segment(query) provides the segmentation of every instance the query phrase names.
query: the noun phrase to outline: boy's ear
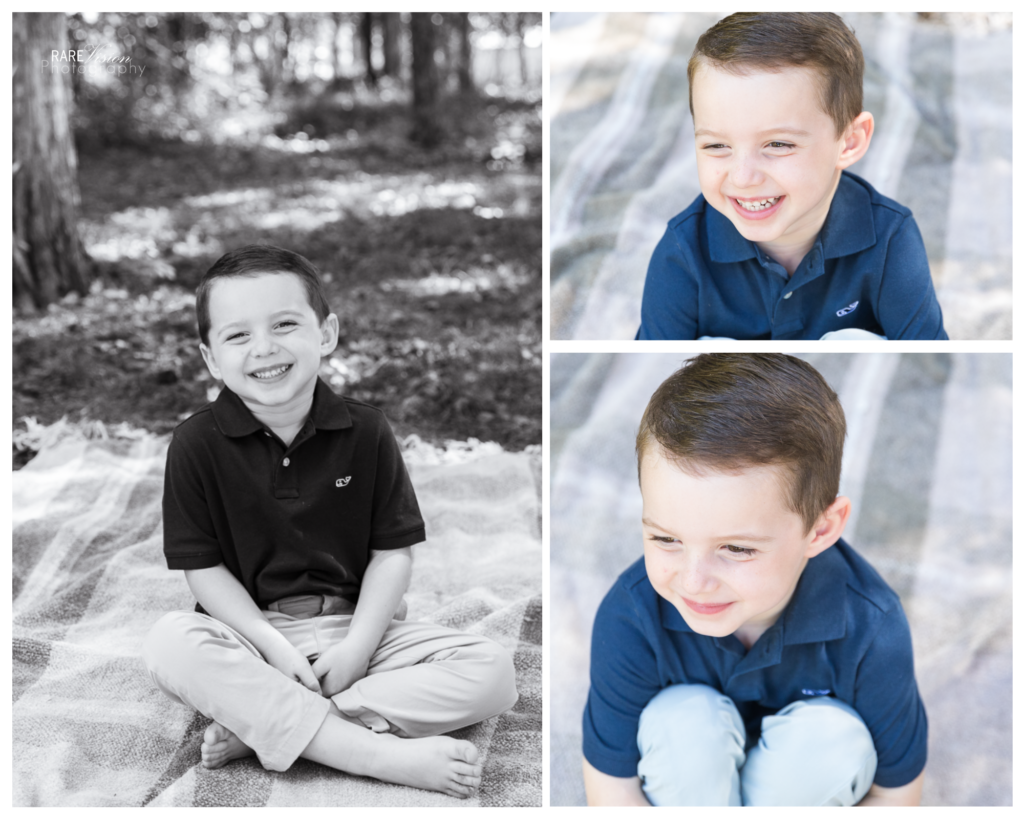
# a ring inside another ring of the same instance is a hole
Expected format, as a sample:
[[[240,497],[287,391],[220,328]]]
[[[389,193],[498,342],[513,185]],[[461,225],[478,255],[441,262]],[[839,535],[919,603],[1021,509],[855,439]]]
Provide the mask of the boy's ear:
[[[321,325],[322,340],[320,349],[322,357],[329,355],[336,348],[339,334],[339,324],[336,314],[330,313]]]
[[[203,358],[211,374],[215,379],[222,380],[220,369],[216,363],[212,352],[207,345],[200,343],[200,350]]]
[[[850,499],[844,496],[838,496],[832,504],[822,513],[811,532],[813,536],[806,552],[806,557],[811,558],[821,553],[833,545],[841,536],[849,519],[852,506]]]
[[[847,129],[842,138],[842,149],[837,162],[837,169],[843,170],[852,165],[862,158],[868,149],[874,129],[873,115],[868,112],[861,112]]]

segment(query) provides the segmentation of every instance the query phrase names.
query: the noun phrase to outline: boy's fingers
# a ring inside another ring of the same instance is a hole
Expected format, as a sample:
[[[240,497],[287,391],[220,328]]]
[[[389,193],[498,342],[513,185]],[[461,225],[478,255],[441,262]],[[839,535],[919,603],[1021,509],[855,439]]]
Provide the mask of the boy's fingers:
[[[304,686],[317,693],[321,693],[320,685],[311,667],[300,671],[298,679]]]

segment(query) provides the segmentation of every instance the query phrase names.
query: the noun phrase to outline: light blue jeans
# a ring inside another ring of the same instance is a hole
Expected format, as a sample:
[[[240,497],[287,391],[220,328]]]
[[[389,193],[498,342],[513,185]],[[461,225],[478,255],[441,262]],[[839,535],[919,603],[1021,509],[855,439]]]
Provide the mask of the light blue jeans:
[[[854,709],[835,698],[821,697],[792,702],[774,715],[763,718],[759,743],[746,754],[744,721],[730,698],[706,685],[677,685],[662,690],[642,712],[637,741],[642,758],[637,768],[645,794],[653,805],[698,806],[848,806],[857,804],[872,786],[878,759],[869,731]]]

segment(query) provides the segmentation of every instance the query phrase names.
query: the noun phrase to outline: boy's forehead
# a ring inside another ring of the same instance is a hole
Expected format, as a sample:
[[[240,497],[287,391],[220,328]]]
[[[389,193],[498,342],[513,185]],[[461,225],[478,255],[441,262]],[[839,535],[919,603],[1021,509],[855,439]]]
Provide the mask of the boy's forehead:
[[[714,129],[721,120],[740,119],[749,130],[774,129],[787,125],[806,129],[811,124],[831,128],[831,120],[821,106],[819,73],[812,67],[787,66],[768,68],[751,64],[717,65],[702,61],[693,78],[694,125],[697,131]]]
[[[300,277],[289,271],[269,271],[216,279],[210,284],[209,307],[211,325],[216,326],[219,320],[233,320],[237,313],[250,312],[255,308],[283,309],[287,307],[304,307],[312,311],[306,290]]]
[[[693,506],[686,503],[695,489],[698,495],[708,492],[723,500],[721,506],[742,505],[752,500],[783,513],[794,514],[786,501],[788,486],[788,473],[783,465],[755,465],[730,468],[679,460],[672,457],[656,446],[644,454],[641,466],[641,491],[645,509],[663,507],[671,514],[688,506],[692,512]]]

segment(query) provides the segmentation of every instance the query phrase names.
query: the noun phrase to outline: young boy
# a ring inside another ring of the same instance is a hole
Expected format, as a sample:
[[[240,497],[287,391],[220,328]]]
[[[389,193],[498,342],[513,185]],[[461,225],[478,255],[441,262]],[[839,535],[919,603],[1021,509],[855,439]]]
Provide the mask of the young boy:
[[[198,603],[195,612],[174,612],[163,617],[147,636],[143,654],[153,680],[166,694],[215,720],[203,736],[202,763],[211,769],[253,753],[268,770],[286,771],[299,755],[346,772],[464,797],[481,781],[477,749],[467,741],[439,735],[508,710],[517,700],[514,671],[508,652],[491,640],[425,623],[404,623],[402,600],[411,575],[410,546],[425,539],[424,524],[394,436],[380,410],[335,395],[317,376],[320,360],[335,348],[339,329],[315,267],[299,254],[268,246],[249,246],[222,256],[204,276],[198,288],[196,308],[202,355],[211,373],[225,384],[219,397],[176,428],[168,453],[164,499],[164,549],[169,569],[181,569]]]
[[[649,264],[637,339],[803,339],[834,338],[947,339],[922,240],[911,211],[879,193],[863,179],[845,171],[867,152],[874,126],[872,114],[862,110],[863,56],[856,37],[835,13],[734,13],[701,35],[689,63],[690,108],[694,123],[700,194],[690,207],[672,219]]]
[[[777,355],[700,355],[666,380],[650,399],[636,441],[643,509],[644,556],[621,575],[600,606],[593,629],[590,691],[584,717],[584,780],[590,805],[918,805],[926,756],[927,722],[915,680],[909,628],[897,596],[867,562],[840,539],[850,512],[850,500],[837,496],[846,423],[838,398],[814,369],[797,358]]]

